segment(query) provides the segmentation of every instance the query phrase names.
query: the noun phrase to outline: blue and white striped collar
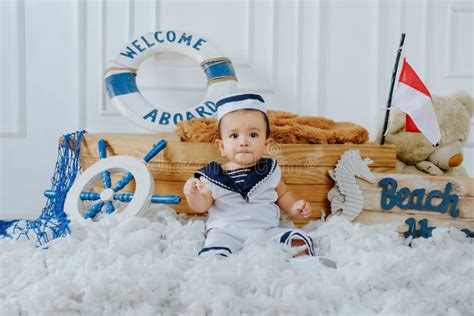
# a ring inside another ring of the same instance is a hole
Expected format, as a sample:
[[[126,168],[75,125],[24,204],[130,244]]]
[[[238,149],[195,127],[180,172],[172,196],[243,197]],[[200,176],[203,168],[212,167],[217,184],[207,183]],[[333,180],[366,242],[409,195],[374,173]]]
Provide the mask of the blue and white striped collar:
[[[217,162],[213,161],[203,168],[195,172],[194,177],[198,178],[203,177],[212,183],[228,190],[238,193],[248,202],[252,192],[272,174],[276,168],[277,164],[273,159],[264,157],[259,160],[256,165],[248,168],[249,170],[248,174],[243,183],[236,184],[234,180],[229,175]]]

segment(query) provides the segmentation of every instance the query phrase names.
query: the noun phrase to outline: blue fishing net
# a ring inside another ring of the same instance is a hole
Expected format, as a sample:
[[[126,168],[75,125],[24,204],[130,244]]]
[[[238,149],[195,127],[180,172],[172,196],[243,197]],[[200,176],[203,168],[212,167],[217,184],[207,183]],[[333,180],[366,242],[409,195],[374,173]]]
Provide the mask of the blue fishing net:
[[[0,237],[17,239],[26,238],[36,242],[36,246],[40,246],[45,244],[51,240],[59,237],[63,237],[70,233],[69,220],[64,210],[64,204],[67,193],[71,187],[80,169],[79,157],[80,147],[85,131],[79,131],[77,132],[64,135],[58,145],[58,156],[55,168],[54,174],[51,180],[52,186],[51,190],[55,192],[54,197],[48,199],[46,205],[43,209],[40,216],[35,220],[19,220],[4,221],[0,220]]]

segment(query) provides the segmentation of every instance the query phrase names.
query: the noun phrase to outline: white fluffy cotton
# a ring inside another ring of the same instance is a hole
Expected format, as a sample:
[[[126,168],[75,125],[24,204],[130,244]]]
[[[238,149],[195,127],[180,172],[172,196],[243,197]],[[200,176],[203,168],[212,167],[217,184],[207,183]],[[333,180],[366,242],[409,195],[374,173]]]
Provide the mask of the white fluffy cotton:
[[[147,217],[117,216],[105,217],[97,222],[73,223],[71,236],[50,242],[47,249],[35,248],[33,242],[0,239],[0,314],[11,315],[62,314],[145,315],[166,314],[221,315],[247,313],[268,315],[279,314],[407,314],[414,315],[437,314],[464,315],[474,312],[474,239],[466,238],[458,230],[434,229],[432,238],[414,240],[410,248],[399,236],[392,225],[363,226],[336,217],[327,222],[312,222],[305,228],[314,239],[318,254],[337,261],[338,267],[335,271],[320,264],[292,265],[288,252],[280,244],[268,242],[259,236],[248,242],[240,254],[228,258],[216,257],[198,258],[197,254],[204,239],[204,220],[199,218],[184,220],[168,208]]]

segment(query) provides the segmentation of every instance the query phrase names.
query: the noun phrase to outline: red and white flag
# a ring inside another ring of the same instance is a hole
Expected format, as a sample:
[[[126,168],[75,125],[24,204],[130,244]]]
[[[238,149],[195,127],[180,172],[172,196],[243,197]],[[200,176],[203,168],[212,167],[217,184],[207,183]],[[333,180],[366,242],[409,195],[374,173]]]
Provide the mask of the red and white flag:
[[[437,144],[441,137],[438,121],[434,110],[430,93],[426,87],[411,66],[406,61],[404,57],[401,73],[399,77],[399,83],[393,97],[392,102],[393,105],[398,107],[406,113],[406,130],[410,132],[420,132],[433,144]]]

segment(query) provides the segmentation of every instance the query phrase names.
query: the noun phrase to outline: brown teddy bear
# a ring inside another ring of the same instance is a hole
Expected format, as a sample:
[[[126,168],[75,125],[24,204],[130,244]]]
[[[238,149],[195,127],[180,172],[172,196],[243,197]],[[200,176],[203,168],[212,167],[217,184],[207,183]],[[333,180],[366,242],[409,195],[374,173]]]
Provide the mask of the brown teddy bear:
[[[272,137],[276,143],[287,144],[342,144],[347,143],[360,144],[368,142],[368,132],[363,126],[348,122],[338,122],[322,117],[304,116],[300,116],[288,112],[269,110],[267,114],[269,118]],[[178,124],[176,131],[181,140],[185,142],[213,142],[219,138],[217,127],[217,120],[214,118],[200,118],[187,121],[183,121]]]
[[[449,96],[432,96],[433,104],[440,128],[441,134],[441,139],[438,145],[434,146],[420,133],[410,133],[405,130],[405,113],[398,108],[394,108],[391,113],[391,122],[386,134],[386,139],[388,144],[395,144],[397,147],[397,173],[444,176],[468,177],[468,174],[461,164],[463,161],[463,145],[468,141],[471,117],[474,115],[474,99],[468,94],[464,92],[459,92]]]

